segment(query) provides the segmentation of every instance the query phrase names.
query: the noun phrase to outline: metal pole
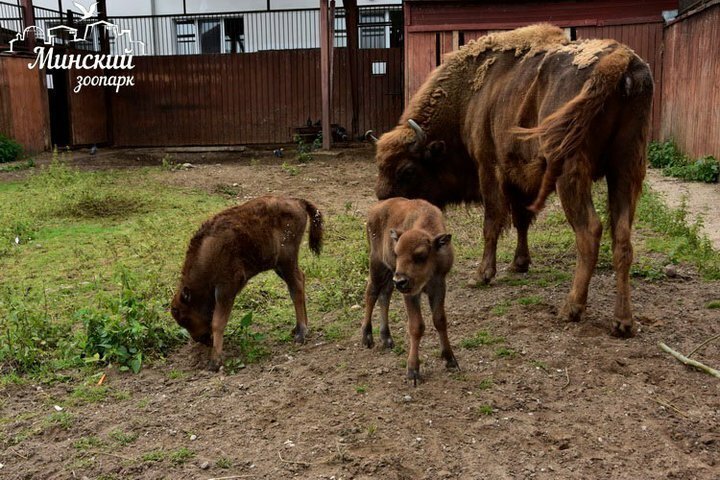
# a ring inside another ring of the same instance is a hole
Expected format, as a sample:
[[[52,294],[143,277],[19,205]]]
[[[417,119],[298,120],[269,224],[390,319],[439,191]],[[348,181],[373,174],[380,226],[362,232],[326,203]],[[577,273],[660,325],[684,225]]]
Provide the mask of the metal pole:
[[[330,79],[329,36],[328,19],[329,15],[328,6],[328,0],[320,0],[320,59],[321,81],[322,121],[322,145],[323,149],[330,149],[331,142],[330,121],[330,87],[329,83]]]

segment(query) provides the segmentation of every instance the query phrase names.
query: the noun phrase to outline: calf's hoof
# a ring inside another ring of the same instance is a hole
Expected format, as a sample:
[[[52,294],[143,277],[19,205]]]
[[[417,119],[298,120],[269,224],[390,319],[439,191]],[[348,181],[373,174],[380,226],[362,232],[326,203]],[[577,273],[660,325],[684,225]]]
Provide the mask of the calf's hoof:
[[[382,340],[384,348],[391,350],[394,348],[394,341],[391,336],[386,336],[388,337],[382,337]]]
[[[565,319],[570,322],[577,322],[581,321],[584,315],[585,311],[585,307],[582,305],[574,303],[567,301],[561,311],[561,317]]]
[[[292,332],[294,335],[294,342],[298,344],[304,344],[305,342],[305,335],[306,337],[307,328],[303,326],[296,326],[296,328],[294,328]]]
[[[408,380],[412,380],[414,386],[416,387],[419,380],[420,380],[420,376],[419,369],[408,367],[407,372],[407,378]]]
[[[510,266],[510,271],[517,273],[527,273],[531,262],[529,258],[515,258]]]
[[[373,348],[374,344],[374,340],[373,337],[372,332],[364,332],[362,338],[362,344],[368,348]]]
[[[450,357],[445,357],[446,361],[446,369],[451,370],[460,370],[459,364],[454,356],[455,355],[450,354]]]
[[[621,338],[629,338],[635,336],[637,330],[635,325],[632,319],[621,319],[615,318],[613,322],[611,333],[614,336]]]
[[[211,372],[218,372],[220,369],[221,365],[222,365],[220,361],[215,359],[210,359],[208,362],[207,366],[207,370]]]

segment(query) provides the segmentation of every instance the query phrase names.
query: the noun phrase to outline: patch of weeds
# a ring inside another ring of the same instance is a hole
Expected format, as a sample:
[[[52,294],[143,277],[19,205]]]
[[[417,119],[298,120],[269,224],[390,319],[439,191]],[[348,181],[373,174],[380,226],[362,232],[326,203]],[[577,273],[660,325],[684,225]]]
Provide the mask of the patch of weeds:
[[[298,162],[303,163],[307,163],[313,160],[312,151],[319,149],[322,145],[321,135],[318,135],[311,144],[306,143],[303,137],[299,135],[295,135],[294,140],[297,146],[297,158]]]
[[[643,256],[631,265],[630,271],[630,275],[635,278],[642,278],[649,281],[657,281],[665,278],[665,274],[661,265],[656,261],[650,258]]]
[[[168,457],[173,463],[178,464],[182,464],[193,458],[195,456],[195,452],[184,447],[182,447],[177,450],[170,453]]]
[[[127,433],[120,430],[114,430],[110,432],[109,437],[113,440],[119,444],[123,446],[133,443],[137,439],[139,435],[136,433]]]
[[[499,343],[502,343],[506,340],[502,337],[496,337],[492,335],[486,331],[479,331],[472,337],[461,340],[460,345],[462,348],[471,349],[477,348],[484,345],[491,345]]]
[[[101,447],[105,444],[100,439],[94,436],[88,436],[86,437],[82,437],[73,443],[73,447],[78,450],[88,450],[88,449]]]
[[[253,329],[253,312],[247,312],[239,321],[225,338],[231,339],[232,343],[238,346],[240,351],[241,359],[240,363],[236,363],[235,366],[239,371],[241,364],[248,363],[253,363],[258,361],[267,355],[268,351],[262,342],[265,338],[265,334],[258,332]]]
[[[18,142],[0,133],[0,163],[4,163],[13,162],[19,159],[22,154],[23,150],[22,146]]]
[[[241,193],[241,189],[237,183],[231,185],[225,184],[217,184],[214,189],[216,193],[224,195],[231,197],[237,197]]]
[[[87,190],[78,193],[74,198],[70,198],[67,204],[57,211],[56,215],[83,219],[104,218],[125,218],[138,213],[145,213],[147,206],[143,199],[128,195],[127,193],[120,192]]]
[[[712,156],[708,155],[695,160],[693,160],[687,155],[681,152],[675,143],[672,140],[664,142],[651,142],[648,148],[648,159],[651,166],[655,168],[662,168],[664,175],[675,177],[690,181],[694,181],[710,183],[717,183],[720,176],[720,162]]]
[[[493,408],[491,405],[483,404],[485,405],[480,405],[477,409],[477,411],[479,415],[488,416],[492,415],[494,412]]]
[[[76,316],[84,326],[84,336],[82,344],[86,362],[119,363],[121,370],[131,370],[136,373],[142,368],[144,355],[166,355],[169,350],[180,342],[183,336],[176,324],[170,324],[161,320],[159,305],[153,305],[146,301],[136,289],[135,280],[127,270],[121,268],[120,275],[121,291],[117,294],[103,298],[99,309],[86,308],[77,312]]]
[[[355,387],[355,389],[356,393],[361,394],[363,394],[367,392],[367,385],[359,385]]]
[[[188,375],[184,372],[179,370],[171,370],[168,374],[168,378],[172,380],[176,380],[185,378]]]
[[[154,450],[153,451],[147,452],[142,455],[141,458],[144,462],[161,462],[166,458],[167,454],[164,450]]]
[[[487,390],[493,387],[494,386],[494,382],[492,378],[488,378],[484,379],[479,383],[477,388],[480,390]]]
[[[542,298],[540,296],[534,295],[530,295],[532,296],[522,297],[517,299],[517,303],[520,305],[526,306],[537,305],[541,303],[542,303]]]
[[[392,351],[395,355],[401,356],[406,354],[406,351],[404,345],[399,342],[396,341]]]
[[[172,171],[177,169],[178,168],[178,164],[173,160],[172,155],[166,153],[163,157],[161,161],[161,168],[164,170]]]
[[[215,464],[217,468],[224,469],[228,469],[232,468],[233,464],[231,460],[226,457],[222,457],[217,460]]]
[[[75,388],[70,396],[79,403],[95,403],[100,402],[106,399],[109,392],[108,387],[104,386],[94,386],[82,385]]]
[[[299,172],[299,168],[286,162],[283,162],[282,166],[281,164],[281,169],[286,173],[291,176],[296,176]]]
[[[715,251],[710,241],[701,234],[702,223],[698,221],[692,223],[688,221],[688,213],[685,200],[678,209],[669,209],[657,194],[645,188],[638,204],[638,217],[641,224],[662,235],[662,237],[648,238],[646,244],[649,250],[666,254],[673,263],[684,261],[694,264],[706,280],[720,279],[720,253]]]
[[[711,309],[720,309],[720,300],[714,300],[712,301],[711,301],[706,304],[706,308]]]
[[[4,165],[0,166],[0,172],[9,172],[20,171],[32,168],[36,165],[35,164],[34,159],[31,158],[23,162],[20,162],[9,165]]]
[[[495,353],[498,358],[513,358],[516,356],[517,352],[514,350],[510,348],[503,347],[499,347],[496,351]]]
[[[366,431],[367,432],[367,436],[371,438],[374,437],[377,432],[377,425],[375,424],[369,424]]]
[[[137,402],[137,407],[142,409],[146,408],[149,404],[149,399],[147,398],[143,398]]]
[[[69,430],[72,426],[74,422],[74,419],[71,413],[63,411],[61,412],[55,412],[47,416],[42,424],[46,428],[58,427],[64,430]]]
[[[503,301],[501,302],[491,309],[490,313],[497,316],[502,316],[506,314],[509,310],[511,305],[509,301]]]

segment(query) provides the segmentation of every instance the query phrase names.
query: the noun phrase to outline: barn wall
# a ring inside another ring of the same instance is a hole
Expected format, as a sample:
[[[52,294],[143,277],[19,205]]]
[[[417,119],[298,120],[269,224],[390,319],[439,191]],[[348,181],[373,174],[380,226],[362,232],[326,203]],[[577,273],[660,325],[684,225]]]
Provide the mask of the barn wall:
[[[83,86],[79,92],[75,93],[72,89],[76,84],[76,76],[102,76],[102,71],[83,70],[83,71],[74,70],[69,73],[69,82],[72,91],[68,92],[71,144],[77,146],[81,145],[104,144],[108,142],[108,113],[106,109],[105,87]]]
[[[135,58],[135,85],[112,94],[112,119],[114,142],[117,146],[205,145],[283,143],[291,141],[294,127],[304,126],[309,118],[314,122],[321,118],[319,49],[271,51],[237,55],[203,55]],[[402,111],[402,52],[398,49],[360,49],[358,53],[360,100],[359,133],[367,130],[384,131],[394,126]],[[335,49],[334,101],[332,122],[350,129],[352,112],[350,91],[346,73],[348,69],[347,49]],[[387,70],[385,75],[372,75],[372,62],[385,62]]]
[[[27,153],[36,153],[49,148],[50,143],[47,92],[44,82],[44,71],[36,69],[31,70],[26,67],[31,60],[27,58],[0,56],[0,132],[12,138],[22,145]]]
[[[710,154],[720,159],[720,48],[720,3],[716,2],[706,9],[670,24],[665,30],[665,50],[663,62],[663,74],[661,138],[666,139],[674,139],[682,150],[694,157]]]

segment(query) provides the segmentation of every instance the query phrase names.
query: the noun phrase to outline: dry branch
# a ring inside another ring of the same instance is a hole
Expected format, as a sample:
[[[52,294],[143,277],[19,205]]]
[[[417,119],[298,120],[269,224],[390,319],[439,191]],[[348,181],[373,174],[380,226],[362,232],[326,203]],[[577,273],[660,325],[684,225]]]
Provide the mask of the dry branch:
[[[720,371],[714,369],[703,364],[699,362],[688,358],[664,344],[663,342],[659,342],[659,347],[664,351],[668,353],[684,364],[692,366],[705,372],[720,379]]]
[[[699,345],[690,352],[687,356],[688,358],[690,357],[699,350],[708,344],[717,339],[720,338],[720,334],[712,337],[706,340]]]

